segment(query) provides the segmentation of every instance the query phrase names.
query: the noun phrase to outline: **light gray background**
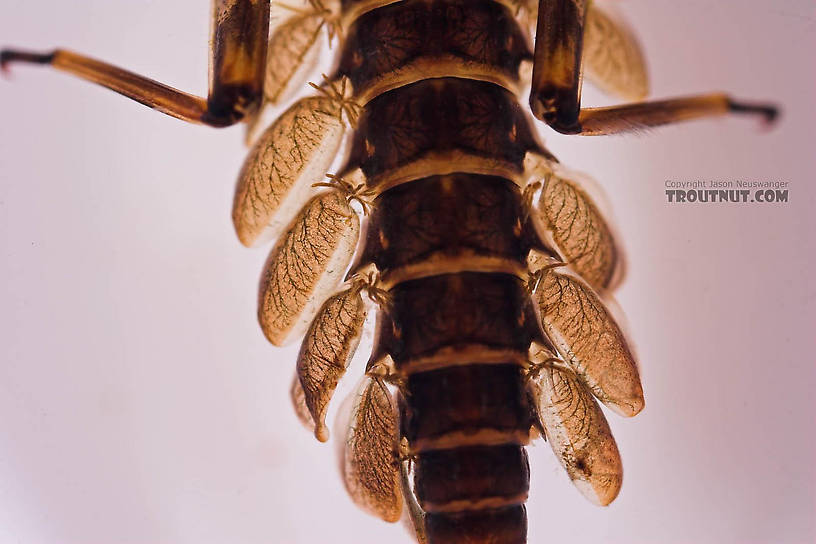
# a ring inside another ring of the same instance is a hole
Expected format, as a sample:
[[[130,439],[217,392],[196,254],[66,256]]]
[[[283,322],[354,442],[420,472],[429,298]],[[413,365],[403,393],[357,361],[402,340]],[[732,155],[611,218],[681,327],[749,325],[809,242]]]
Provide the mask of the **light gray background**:
[[[62,74],[20,66],[0,90],[0,543],[222,543],[409,542],[405,532],[362,514],[348,501],[337,473],[333,446],[318,444],[296,421],[287,399],[296,348],[278,350],[266,344],[255,321],[256,284],[266,251],[244,249],[235,239],[229,217],[234,179],[244,156],[241,129],[215,130],[187,125]],[[631,421],[609,416],[627,467],[623,493],[609,509],[594,508],[573,490],[545,443],[531,448],[530,542],[801,543],[814,541],[814,281],[814,74],[812,56],[816,43],[813,3],[807,0],[631,0],[616,2],[636,28],[648,52],[655,97],[723,89],[751,99],[774,99],[786,110],[780,127],[768,135],[744,118],[702,122],[631,137],[580,139],[544,134],[552,150],[569,166],[591,173],[606,190],[630,258],[628,280],[618,295],[640,356],[647,399],[647,410]],[[44,1],[0,0],[0,43],[37,48],[68,46],[200,94],[206,87],[207,2],[134,0]],[[665,179],[782,180],[791,182],[790,203],[775,205],[668,205],[663,192]],[[604,98],[587,89],[584,104],[600,104]]]

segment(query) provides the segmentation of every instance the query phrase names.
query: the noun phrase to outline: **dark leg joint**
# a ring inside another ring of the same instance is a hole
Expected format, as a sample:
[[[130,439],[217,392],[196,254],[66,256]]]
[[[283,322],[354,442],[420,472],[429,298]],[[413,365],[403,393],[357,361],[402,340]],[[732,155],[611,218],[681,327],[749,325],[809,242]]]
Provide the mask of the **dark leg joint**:
[[[728,103],[729,111],[733,113],[742,114],[756,114],[762,116],[762,121],[765,125],[770,126],[774,124],[778,119],[780,115],[779,107],[769,104],[760,104],[739,102],[729,99]]]
[[[535,117],[543,121],[553,129],[564,134],[578,134],[581,130],[578,121],[580,108],[578,103],[570,99],[570,90],[561,91],[557,90],[552,90],[548,92],[544,91],[531,97],[530,103],[531,109]]]
[[[17,50],[5,49],[0,52],[0,67],[4,72],[8,72],[8,64],[15,62],[38,64],[52,64],[54,57],[54,52],[43,54]]]
[[[574,89],[549,87],[531,95],[530,106],[535,117],[543,121],[557,131],[567,134],[575,134],[581,131],[578,122],[580,105],[575,98],[577,94]]]
[[[258,94],[257,90],[247,85],[221,85],[218,96],[209,96],[207,103],[207,110],[202,116],[201,121],[205,124],[218,128],[229,126],[237,123],[256,111],[258,107]]]

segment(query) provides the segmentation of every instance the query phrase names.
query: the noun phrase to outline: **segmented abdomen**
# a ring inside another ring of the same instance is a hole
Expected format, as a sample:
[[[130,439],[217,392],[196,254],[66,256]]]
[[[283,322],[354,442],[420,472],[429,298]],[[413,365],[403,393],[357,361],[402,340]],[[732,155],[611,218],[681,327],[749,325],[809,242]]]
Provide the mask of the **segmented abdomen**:
[[[378,306],[376,344],[352,408],[344,446],[344,479],[351,497],[361,507],[384,520],[396,522],[407,508],[421,543],[522,543],[526,541],[525,502],[530,481],[525,450],[533,426],[543,433],[577,489],[595,504],[607,505],[619,494],[623,464],[606,420],[594,397],[622,416],[634,416],[645,406],[638,370],[624,334],[602,300],[620,279],[622,260],[611,229],[576,177],[536,142],[527,111],[518,104],[519,64],[531,56],[529,44],[513,15],[536,2],[475,0],[342,0],[342,13],[311,0],[310,7],[282,24],[269,44],[270,56],[298,53],[287,62],[271,62],[267,100],[275,102],[295,83],[322,24],[328,26],[330,35],[347,28],[335,73],[313,89],[320,95],[298,99],[258,138],[239,178],[232,217],[242,241],[249,246],[288,227],[269,257],[260,287],[259,320],[266,335],[274,344],[285,344],[305,332],[291,394],[299,417],[321,442],[328,440],[327,408],[360,340],[367,315],[363,292]],[[595,33],[596,52],[614,53],[625,32],[608,20],[605,33]],[[344,168],[320,181],[346,137],[346,124],[354,128]],[[355,250],[360,224],[350,204],[356,200],[369,217],[362,246]],[[356,258],[342,287],[339,282],[355,254]]]
[[[414,492],[425,514],[425,529],[430,543],[525,543],[526,517],[524,506],[529,485],[529,469],[524,448],[535,420],[524,372],[530,342],[539,336],[537,321],[526,286],[528,238],[523,227],[522,181],[524,156],[538,147],[514,94],[520,61],[529,56],[528,46],[510,10],[495,1],[408,0],[364,11],[350,28],[337,75],[351,79],[358,100],[367,101],[355,134],[348,169],[360,167],[377,195],[358,266],[374,263],[389,294],[387,311],[380,310],[375,358],[389,355],[402,385],[399,401],[400,437],[414,459]],[[345,12],[363,11],[372,3],[345,1]]]

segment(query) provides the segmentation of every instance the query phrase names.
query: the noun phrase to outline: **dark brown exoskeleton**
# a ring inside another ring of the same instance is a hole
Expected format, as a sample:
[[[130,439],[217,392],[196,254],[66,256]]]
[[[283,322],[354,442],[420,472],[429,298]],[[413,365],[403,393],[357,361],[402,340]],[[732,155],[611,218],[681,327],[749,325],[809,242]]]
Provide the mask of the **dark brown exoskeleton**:
[[[277,346],[304,336],[291,393],[298,414],[321,441],[329,440],[325,421],[329,402],[358,345],[370,306],[377,307],[375,345],[353,407],[345,447],[345,482],[354,501],[381,518],[393,522],[407,514],[421,543],[526,543],[525,503],[531,477],[524,445],[542,433],[580,492],[602,506],[616,498],[623,478],[619,452],[597,399],[620,415],[633,416],[645,406],[638,370],[626,339],[603,300],[621,280],[622,258],[611,229],[583,187],[538,141],[533,123],[517,99],[532,59],[530,108],[537,119],[566,134],[604,135],[733,112],[776,118],[773,106],[745,104],[717,94],[602,108],[580,108],[582,66],[603,91],[637,102],[649,92],[641,51],[626,27],[586,0],[343,0],[334,6],[314,0],[294,9],[269,37],[268,0],[215,0],[210,93],[204,100],[101,62],[59,49],[46,55],[4,49],[2,66],[18,61],[48,64],[105,86],[179,119],[220,127],[246,120],[254,130],[264,104],[279,104],[303,84],[324,37],[342,36],[335,70],[308,96],[293,102],[255,141],[239,177],[233,210],[236,233],[246,246],[277,239],[262,276],[257,314],[265,336]],[[326,174],[345,141],[349,144],[344,165],[337,174]],[[361,245],[359,211],[366,215]],[[530,46],[531,26],[535,26],[535,47]]]

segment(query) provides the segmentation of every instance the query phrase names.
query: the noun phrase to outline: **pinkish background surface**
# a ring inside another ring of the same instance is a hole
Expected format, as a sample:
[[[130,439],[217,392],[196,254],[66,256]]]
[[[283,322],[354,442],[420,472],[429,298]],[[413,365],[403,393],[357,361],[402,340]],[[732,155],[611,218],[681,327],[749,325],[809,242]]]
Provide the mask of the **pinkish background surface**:
[[[410,542],[405,532],[362,514],[347,500],[330,445],[319,444],[298,425],[287,399],[296,348],[276,349],[266,344],[255,321],[255,289],[266,251],[244,249],[235,239],[229,217],[234,179],[244,156],[241,128],[218,131],[187,125],[63,75],[20,66],[0,91],[0,543],[353,543]],[[814,286],[816,163],[814,152],[816,9],[809,0],[630,0],[616,2],[637,30],[648,52],[655,97],[725,89],[743,97],[778,101],[786,112],[780,127],[768,135],[744,119],[708,121],[660,130],[645,136],[581,139],[544,134],[552,150],[569,166],[591,173],[606,190],[630,258],[628,280],[617,295],[639,351],[648,408],[633,421],[609,416],[627,467],[623,493],[609,509],[594,508],[574,491],[544,442],[529,449],[533,474],[529,511],[531,543],[808,543],[814,541],[814,442],[816,291]],[[208,2],[131,0],[46,1],[0,0],[0,42],[35,48],[68,45],[190,91],[205,91]],[[667,205],[663,184],[667,179],[790,181],[789,204]],[[587,88],[584,104],[601,104],[604,98]]]

